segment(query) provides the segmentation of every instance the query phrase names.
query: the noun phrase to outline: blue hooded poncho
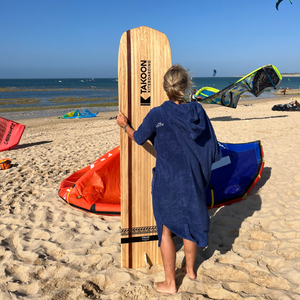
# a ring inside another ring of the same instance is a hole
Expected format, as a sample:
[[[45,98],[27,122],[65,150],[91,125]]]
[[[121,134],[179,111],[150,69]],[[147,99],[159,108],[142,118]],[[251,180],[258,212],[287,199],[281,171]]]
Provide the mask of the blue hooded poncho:
[[[144,144],[147,140],[151,141],[156,151],[156,166],[153,170],[152,189],[153,209],[156,222],[160,246],[163,224],[175,234],[185,239],[193,241],[200,247],[205,247],[208,243],[208,235],[210,219],[206,205],[205,190],[209,182],[211,173],[211,165],[216,161],[222,158],[221,152],[212,126],[208,117],[200,104],[196,102],[188,103],[179,105],[170,100],[157,107],[151,109],[134,135],[135,142],[140,145]]]

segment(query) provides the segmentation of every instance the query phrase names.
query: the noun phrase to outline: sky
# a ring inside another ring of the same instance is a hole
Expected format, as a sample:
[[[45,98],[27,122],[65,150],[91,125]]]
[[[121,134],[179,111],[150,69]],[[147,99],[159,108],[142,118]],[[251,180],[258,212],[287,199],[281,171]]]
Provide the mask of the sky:
[[[0,79],[11,78],[118,78],[118,52],[121,35],[126,31],[141,26],[147,26],[162,32],[169,38],[173,64],[178,63],[191,72],[194,77],[210,77],[215,68],[219,77],[245,75],[266,64],[273,64],[283,73],[300,73],[300,37],[299,33],[300,23],[300,0],[293,0],[292,6],[288,0],[283,0],[279,6],[279,11],[275,9],[276,0],[175,0],[171,1],[161,0],[80,0],[8,0],[0,2]]]

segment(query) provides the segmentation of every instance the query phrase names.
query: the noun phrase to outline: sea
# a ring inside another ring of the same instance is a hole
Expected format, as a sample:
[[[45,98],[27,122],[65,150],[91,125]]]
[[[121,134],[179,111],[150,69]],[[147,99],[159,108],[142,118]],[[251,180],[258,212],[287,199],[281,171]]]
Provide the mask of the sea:
[[[9,88],[10,91],[0,92],[0,101],[7,99],[25,99],[23,98],[39,99],[40,103],[28,104],[12,104],[1,105],[2,108],[19,107],[17,106],[26,107],[53,107],[69,105],[83,105],[96,103],[117,102],[118,92],[118,83],[117,79],[111,78],[99,79],[101,78],[83,79],[77,79],[74,78],[70,79],[0,79],[0,88]],[[65,103],[66,102],[58,102],[50,101],[50,99],[55,99],[62,97],[84,98],[81,101],[77,101]],[[94,99],[97,98],[101,98],[101,100],[95,101],[89,101],[85,99]]]
[[[15,108],[32,107],[48,109],[75,105],[84,107],[86,105],[112,103],[118,103],[118,78],[54,78],[52,79],[0,79],[0,108]],[[206,86],[216,88],[220,90],[237,81],[241,77],[192,77],[193,85],[193,89],[197,90]],[[300,77],[284,77],[280,87],[288,87],[292,89],[296,89],[300,88]],[[54,99],[65,98],[63,97],[79,98],[81,101],[68,102],[50,101]],[[259,97],[263,98],[276,97],[273,90],[262,93]],[[103,107],[100,111],[111,110],[118,110],[117,105],[110,108]],[[26,103],[26,99],[36,99],[35,103]],[[9,91],[1,91],[1,88],[9,88]],[[17,99],[25,99],[25,101],[18,103]],[[247,100],[255,97],[249,94]]]

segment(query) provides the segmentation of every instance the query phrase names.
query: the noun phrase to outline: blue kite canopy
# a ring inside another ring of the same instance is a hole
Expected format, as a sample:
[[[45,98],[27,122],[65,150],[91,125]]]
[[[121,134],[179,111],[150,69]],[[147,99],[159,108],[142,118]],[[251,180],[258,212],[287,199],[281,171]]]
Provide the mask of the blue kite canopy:
[[[239,201],[244,199],[257,182],[260,179],[264,164],[264,157],[260,140],[252,142],[240,144],[219,143],[223,158],[217,162],[213,164],[210,182],[206,192],[206,203],[208,208],[218,207],[227,204]]]
[[[94,117],[98,114],[98,112],[94,113],[91,113],[89,110],[85,109],[82,113],[81,112],[79,117],[81,118],[85,118]]]
[[[76,108],[76,110],[68,113],[63,116],[59,117],[65,119],[83,118],[88,118],[95,117],[98,113],[99,112],[93,113],[92,114],[89,110],[85,109],[81,114]]]

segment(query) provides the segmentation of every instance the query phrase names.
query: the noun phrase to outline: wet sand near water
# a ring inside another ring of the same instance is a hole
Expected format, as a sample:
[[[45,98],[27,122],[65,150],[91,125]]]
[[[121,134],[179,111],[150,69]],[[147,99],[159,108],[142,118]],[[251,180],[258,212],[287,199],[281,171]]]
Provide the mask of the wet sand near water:
[[[289,112],[271,111],[272,105],[290,103],[290,96],[271,100],[243,101],[234,109],[213,105],[203,105],[214,126],[218,141],[238,144],[261,139],[265,156],[265,167],[260,181],[243,201],[209,211],[211,216],[210,241],[207,248],[198,250],[196,265],[197,279],[191,281],[178,269],[176,273],[178,293],[173,296],[156,293],[155,282],[164,280],[163,266],[155,266],[150,269],[142,268],[134,270],[121,268],[120,227],[120,217],[99,216],[72,208],[59,198],[58,191],[61,181],[76,171],[89,165],[98,158],[119,144],[119,128],[115,122],[116,111],[100,112],[96,118],[65,120],[52,116],[19,120],[26,128],[19,145],[10,151],[0,152],[0,158],[10,157],[14,167],[0,172],[0,299],[71,299],[263,299],[300,299],[300,207],[300,170],[299,151],[300,147],[299,112]],[[180,268],[185,259],[181,239],[176,236],[177,258],[176,266]]]
[[[9,112],[4,112],[0,113],[0,116],[11,120],[17,120],[35,118],[57,117],[60,117],[64,115],[77,109],[81,112],[86,108],[72,108],[56,109],[52,109],[50,108],[46,110],[19,111]],[[95,112],[101,113],[113,111],[118,111],[118,107],[116,106],[107,106],[105,107],[87,107],[88,110],[92,113],[97,113]]]

